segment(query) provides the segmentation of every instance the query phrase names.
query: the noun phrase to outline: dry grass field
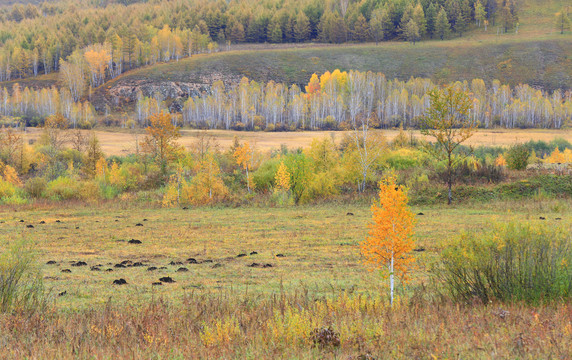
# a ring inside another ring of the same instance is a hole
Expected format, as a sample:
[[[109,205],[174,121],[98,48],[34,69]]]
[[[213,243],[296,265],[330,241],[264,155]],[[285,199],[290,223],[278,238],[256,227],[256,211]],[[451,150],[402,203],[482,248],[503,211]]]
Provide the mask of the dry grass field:
[[[185,147],[189,147],[197,140],[199,136],[206,135],[214,137],[221,150],[227,149],[232,143],[235,135],[242,141],[247,141],[259,151],[265,151],[279,148],[282,144],[291,149],[308,147],[314,138],[333,137],[339,142],[349,132],[339,131],[312,131],[290,132],[251,132],[216,130],[185,130],[181,131],[182,136],[179,143]],[[509,146],[513,144],[526,142],[530,140],[536,141],[540,140],[548,142],[558,137],[565,139],[572,143],[572,130],[554,130],[532,129],[523,130],[515,129],[496,129],[492,130],[480,130],[468,140],[466,144],[476,146]],[[126,155],[135,152],[137,142],[142,140],[145,135],[145,131],[141,129],[130,131],[122,129],[99,129],[95,131],[101,143],[104,153],[108,155]],[[37,140],[41,134],[41,129],[33,128],[27,128],[25,136],[26,140]],[[399,130],[380,130],[389,142],[399,134]],[[415,130],[407,133],[417,138],[422,138],[421,134]]]

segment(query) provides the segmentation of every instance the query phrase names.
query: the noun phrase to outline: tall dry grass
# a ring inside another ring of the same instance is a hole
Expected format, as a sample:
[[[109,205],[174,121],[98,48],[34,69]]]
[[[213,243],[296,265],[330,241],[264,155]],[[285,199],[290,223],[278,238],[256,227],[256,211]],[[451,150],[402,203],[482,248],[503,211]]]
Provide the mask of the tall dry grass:
[[[255,296],[244,293],[189,293],[180,306],[156,299],[139,308],[130,306],[110,305],[78,312],[54,311],[39,312],[26,316],[16,313],[0,315],[0,343],[3,358],[74,359],[126,358],[213,359],[295,359],[336,358],[340,359],[433,358],[469,358],[473,359],[508,358],[532,359],[545,358],[569,359],[572,355],[572,304],[562,304],[551,307],[540,307],[483,305],[461,306],[440,300],[435,300],[420,288],[410,300],[397,302],[393,308],[376,298],[341,293],[329,298],[317,298],[304,289],[294,293]],[[315,338],[324,328],[329,328],[329,337]]]

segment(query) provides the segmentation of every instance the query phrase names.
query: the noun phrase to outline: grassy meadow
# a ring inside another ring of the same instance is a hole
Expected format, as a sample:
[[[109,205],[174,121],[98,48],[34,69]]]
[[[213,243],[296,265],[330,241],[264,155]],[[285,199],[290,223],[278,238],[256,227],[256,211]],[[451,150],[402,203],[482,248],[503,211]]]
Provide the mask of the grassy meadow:
[[[188,292],[236,291],[240,293],[267,294],[293,291],[303,286],[316,295],[326,295],[343,291],[377,295],[386,291],[378,273],[369,271],[360,258],[359,243],[365,238],[371,217],[368,198],[364,198],[362,202],[277,208],[250,207],[242,208],[144,209],[116,204],[53,206],[40,206],[28,209],[3,208],[1,214],[0,243],[4,249],[12,242],[19,239],[28,240],[37,254],[37,261],[41,265],[47,287],[56,295],[65,291],[65,296],[54,297],[58,308],[83,309],[110,301],[117,304],[148,301],[154,295],[176,300]],[[541,200],[498,202],[475,205],[468,204],[451,207],[435,205],[412,209],[417,215],[416,238],[418,269],[414,271],[412,282],[405,289],[409,292],[427,280],[427,271],[448,238],[464,230],[478,230],[488,228],[491,222],[526,221],[572,226],[572,208],[566,200]],[[177,282],[160,286],[151,285],[163,276],[170,276]],[[124,261],[141,262],[141,266],[114,267]],[[128,286],[113,286],[113,280],[123,278],[128,282]],[[85,261],[86,266],[74,266],[72,262]],[[128,244],[131,239],[141,240],[141,244]],[[249,267],[254,263],[273,267]],[[188,258],[195,258],[198,264],[189,263]],[[148,267],[157,267],[155,271],[148,271]],[[180,267],[189,270],[177,272]],[[45,264],[53,260],[57,264]]]

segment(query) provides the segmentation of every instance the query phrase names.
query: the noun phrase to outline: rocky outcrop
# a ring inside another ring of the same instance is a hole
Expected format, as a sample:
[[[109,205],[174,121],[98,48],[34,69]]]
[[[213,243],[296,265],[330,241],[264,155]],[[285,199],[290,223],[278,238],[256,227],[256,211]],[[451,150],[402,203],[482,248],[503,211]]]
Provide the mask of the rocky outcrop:
[[[118,97],[126,100],[133,101],[137,101],[137,95],[140,91],[143,96],[151,97],[152,96],[158,96],[163,99],[174,99],[194,96],[198,96],[203,92],[208,92],[210,89],[210,84],[186,82],[165,81],[153,82],[146,80],[134,80],[136,81],[121,82],[110,88],[107,92],[109,97]]]
[[[215,72],[208,74],[198,75],[190,72],[188,73],[171,74],[163,79],[154,78],[150,76],[137,76],[137,73],[116,80],[108,85],[98,89],[91,100],[97,111],[103,111],[107,105],[112,108],[123,107],[133,107],[136,101],[139,91],[143,96],[150,97],[156,97],[167,101],[175,106],[175,111],[180,111],[182,104],[186,98],[200,96],[204,93],[209,93],[214,82],[221,81],[228,87],[239,82],[240,76],[226,76],[221,73]]]

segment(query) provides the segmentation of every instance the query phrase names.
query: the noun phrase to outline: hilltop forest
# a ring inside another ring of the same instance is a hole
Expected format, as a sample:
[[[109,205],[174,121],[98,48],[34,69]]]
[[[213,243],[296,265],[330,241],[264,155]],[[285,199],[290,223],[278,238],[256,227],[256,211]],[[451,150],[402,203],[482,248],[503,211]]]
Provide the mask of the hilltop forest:
[[[197,53],[217,51],[218,47],[241,43],[291,43],[318,42],[333,43],[402,40],[414,42],[431,38],[443,39],[453,36],[460,37],[472,27],[498,26],[501,32],[517,30],[519,22],[519,7],[516,0],[343,0],[229,1],[202,0],[180,1],[153,0],[148,2],[83,0],[44,3],[40,5],[18,4],[0,9],[0,81],[23,78],[59,71],[72,74],[78,67],[90,69],[89,86],[98,87],[106,79],[117,77],[123,72],[141,66],[187,57]]]

